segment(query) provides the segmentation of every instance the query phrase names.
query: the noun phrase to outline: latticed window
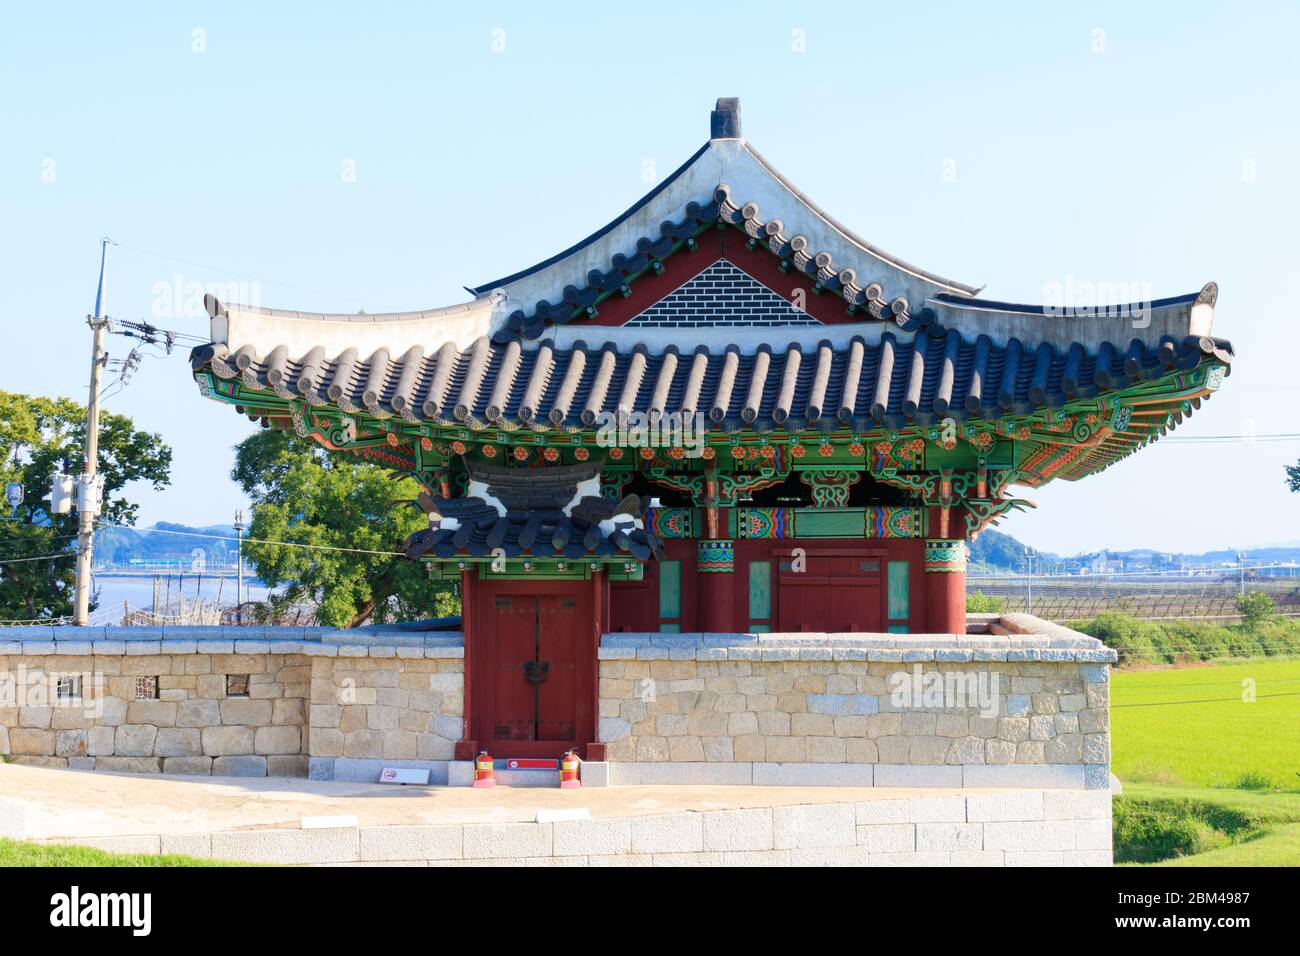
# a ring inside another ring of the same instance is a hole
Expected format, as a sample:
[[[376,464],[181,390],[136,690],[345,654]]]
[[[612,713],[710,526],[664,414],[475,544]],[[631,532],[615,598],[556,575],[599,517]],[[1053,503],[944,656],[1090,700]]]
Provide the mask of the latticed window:
[[[158,678],[155,676],[137,676],[135,686],[135,700],[150,700],[158,698]]]
[[[82,695],[82,679],[80,675],[64,675],[57,678],[56,693],[57,699],[66,701],[79,699]]]
[[[249,675],[245,674],[228,674],[227,678],[226,695],[231,697],[248,696]]]

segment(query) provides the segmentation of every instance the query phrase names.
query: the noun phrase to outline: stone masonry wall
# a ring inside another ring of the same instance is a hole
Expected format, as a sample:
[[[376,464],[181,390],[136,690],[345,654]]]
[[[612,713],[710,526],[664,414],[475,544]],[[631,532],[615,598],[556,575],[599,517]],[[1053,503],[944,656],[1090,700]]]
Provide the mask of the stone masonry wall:
[[[19,763],[103,770],[235,775],[306,775],[305,700],[310,692],[311,660],[299,654],[185,654],[0,656],[0,753]],[[81,677],[81,698],[59,699],[56,684],[60,674]],[[227,678],[227,674],[248,675],[247,696],[227,695]],[[156,678],[157,699],[136,699],[137,678]]]
[[[1077,786],[1101,789],[1109,786],[1109,651],[1090,638],[1061,630],[1033,639],[1005,636],[946,638],[905,635],[606,635],[600,653],[600,739],[614,768],[625,763],[700,765],[693,782],[734,779],[708,764],[793,765],[816,764],[865,768],[866,777],[812,768],[800,778],[871,784]],[[614,774],[613,783],[687,779],[680,774],[652,777],[631,767]],[[944,768],[926,774],[908,768]]]
[[[424,766],[432,770],[434,782],[445,782],[455,746],[463,732],[463,644],[460,635],[270,628],[181,628],[174,638],[146,628],[12,628],[0,635],[0,658],[0,757],[28,764],[79,769],[200,774],[376,779],[380,766]],[[73,694],[59,694],[60,678],[74,678]],[[141,700],[138,679],[154,679]]]
[[[311,757],[435,761],[452,760],[455,743],[462,738],[464,705],[463,684],[463,659],[389,659],[341,657],[313,659],[311,671],[312,697],[310,712]]]
[[[608,742],[609,760],[836,762],[912,764],[1103,764],[1109,761],[1107,690],[1104,665],[1018,664],[976,665],[975,669],[996,677],[1002,688],[995,715],[983,716],[975,707],[900,709],[891,702],[890,681],[898,674],[911,678],[911,667],[895,664],[859,662],[606,661],[601,663],[601,740]],[[969,673],[971,667],[939,663],[926,673]]]

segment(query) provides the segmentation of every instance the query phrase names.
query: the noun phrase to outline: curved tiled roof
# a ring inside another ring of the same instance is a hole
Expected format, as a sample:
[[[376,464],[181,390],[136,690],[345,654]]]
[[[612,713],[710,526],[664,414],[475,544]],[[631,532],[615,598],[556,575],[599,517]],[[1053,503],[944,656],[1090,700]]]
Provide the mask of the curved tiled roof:
[[[1210,359],[1231,363],[1231,344],[1206,336],[1106,342],[1094,351],[1077,342],[1065,349],[1015,338],[1002,345],[982,334],[973,340],[920,316],[915,336],[885,332],[877,343],[856,336],[839,348],[827,340],[814,347],[760,348],[752,355],[737,349],[681,351],[671,346],[657,355],[642,347],[621,350],[612,345],[559,347],[549,340],[528,348],[517,339],[500,344],[482,336],[464,351],[449,342],[430,355],[416,345],[397,355],[384,348],[363,356],[351,348],[331,357],[318,347],[296,356],[282,346],[262,355],[247,346],[232,353],[220,344],[197,347],[190,358],[196,371],[209,367],[219,377],[314,404],[454,426],[578,430],[593,428],[603,413],[702,413],[722,431],[850,427],[862,429],[932,423],[949,415],[959,420],[1027,414],[1075,399],[1088,399]]]
[[[415,533],[408,538],[405,549],[408,557],[416,558],[429,554],[445,559],[457,556],[486,557],[500,550],[508,559],[526,555],[541,558],[573,559],[623,557],[631,561],[644,561],[661,556],[663,544],[654,533],[635,527],[609,527],[587,515],[566,516],[562,510],[527,509],[507,510],[504,515],[480,496],[455,499],[439,498],[432,499],[440,520],[435,519],[437,525]]]
[[[893,320],[906,332],[917,328],[920,321],[908,313],[914,308],[903,295],[893,295],[870,276],[859,276],[855,268],[836,262],[831,252],[813,249],[805,235],[789,234],[781,218],[763,219],[759,205],[734,196],[729,185],[722,183],[707,202],[690,202],[680,222],[665,221],[660,224],[658,237],[642,237],[631,252],[612,256],[609,271],[591,270],[584,286],[567,285],[560,302],[538,301],[530,311],[515,310],[492,336],[496,342],[505,342],[518,335],[530,340],[540,338],[548,327],[595,313],[597,302],[613,293],[631,295],[631,283],[647,270],[662,271],[661,260],[683,248],[692,248],[696,236],[703,230],[717,224],[735,227],[746,235],[751,248],[762,248],[781,259],[781,269],[805,275],[818,293],[829,292],[844,298],[849,316],[861,313],[864,319]],[[945,293],[955,301],[962,301],[962,296]],[[914,268],[895,260],[900,268]]]

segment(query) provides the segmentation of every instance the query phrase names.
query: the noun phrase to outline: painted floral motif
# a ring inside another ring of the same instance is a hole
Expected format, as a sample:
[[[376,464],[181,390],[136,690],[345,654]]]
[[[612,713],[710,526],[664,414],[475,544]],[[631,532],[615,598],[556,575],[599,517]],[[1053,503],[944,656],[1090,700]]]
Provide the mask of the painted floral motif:
[[[921,536],[921,508],[914,506],[871,506],[866,509],[866,536],[870,538],[916,538]]]
[[[574,449],[574,456],[577,461],[585,461],[589,459],[590,455],[589,449],[579,446]]]
[[[529,453],[528,449],[522,446],[518,446],[513,449],[513,455],[516,460],[521,462],[525,461],[529,457]]]
[[[688,508],[661,508],[651,508],[647,513],[648,523],[648,530],[662,538],[688,538],[692,536],[692,511]]]
[[[560,454],[557,448],[547,446],[543,452],[543,456],[547,462],[554,462],[559,460]]]
[[[497,453],[497,449],[494,444],[486,443],[480,448],[485,458],[494,458]]]
[[[464,455],[466,452],[466,446],[464,442],[458,440],[451,442],[451,450],[457,455]]]
[[[769,508],[752,508],[744,509],[740,512],[738,530],[741,537],[749,539],[785,539],[793,537],[793,510],[788,508],[771,507]]]

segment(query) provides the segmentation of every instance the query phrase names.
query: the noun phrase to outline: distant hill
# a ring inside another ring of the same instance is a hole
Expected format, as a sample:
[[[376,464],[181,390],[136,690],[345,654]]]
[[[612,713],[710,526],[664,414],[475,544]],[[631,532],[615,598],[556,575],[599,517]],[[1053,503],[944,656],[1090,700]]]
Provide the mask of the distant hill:
[[[1049,552],[1035,551],[1034,573],[1072,573],[1085,568],[1097,571],[1105,570],[1112,571],[1157,571],[1236,564],[1239,551],[1232,549],[1223,549],[1192,554],[1143,548],[1124,551],[1093,552],[1071,556],[1062,556]],[[994,530],[985,530],[970,547],[970,558],[973,572],[1024,572],[1027,568],[1028,547],[1011,536]],[[1300,547],[1274,546],[1242,550],[1248,566],[1300,563]]]
[[[159,522],[148,528],[107,528],[96,532],[96,563],[125,567],[134,563],[191,565],[195,558],[195,550],[201,550],[206,564],[216,567],[234,563],[236,557],[235,532],[233,526],[217,525],[198,527],[169,522]]]

